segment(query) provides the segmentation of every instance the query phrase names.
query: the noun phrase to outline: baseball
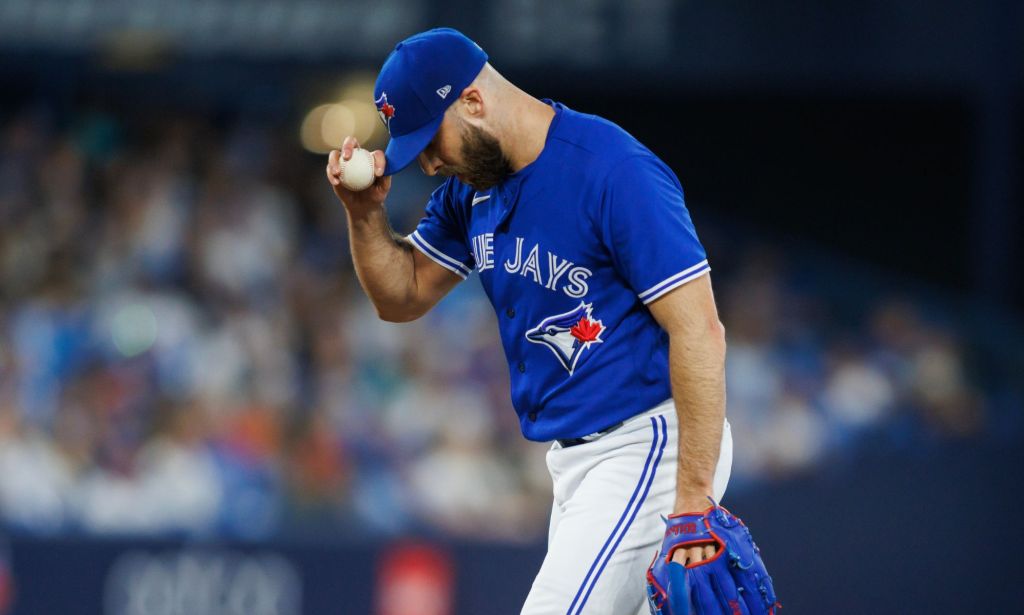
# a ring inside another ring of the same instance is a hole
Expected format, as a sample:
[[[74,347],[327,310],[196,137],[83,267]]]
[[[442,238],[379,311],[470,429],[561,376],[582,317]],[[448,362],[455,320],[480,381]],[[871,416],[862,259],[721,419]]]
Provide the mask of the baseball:
[[[374,158],[370,151],[360,148],[355,148],[349,160],[339,160],[340,168],[340,180],[343,186],[352,191],[361,191],[372,185],[375,179]]]

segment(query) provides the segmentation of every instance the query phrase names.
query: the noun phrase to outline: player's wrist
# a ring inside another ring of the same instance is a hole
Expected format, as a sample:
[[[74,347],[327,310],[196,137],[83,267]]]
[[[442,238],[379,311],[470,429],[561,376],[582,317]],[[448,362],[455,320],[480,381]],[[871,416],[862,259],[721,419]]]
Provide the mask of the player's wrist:
[[[702,512],[712,505],[711,497],[712,493],[711,489],[692,491],[677,494],[672,514],[676,515]]]
[[[379,202],[360,200],[353,200],[352,204],[342,201],[344,205],[350,224],[358,224],[376,221],[379,217],[384,215],[384,201]]]

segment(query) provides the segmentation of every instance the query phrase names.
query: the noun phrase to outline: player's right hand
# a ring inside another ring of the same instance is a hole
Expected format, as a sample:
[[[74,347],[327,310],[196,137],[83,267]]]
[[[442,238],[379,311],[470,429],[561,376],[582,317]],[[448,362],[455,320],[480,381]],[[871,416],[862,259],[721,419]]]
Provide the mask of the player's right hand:
[[[380,207],[384,202],[391,185],[391,177],[382,175],[386,165],[384,152],[380,150],[373,151],[375,180],[371,186],[361,191],[354,192],[346,188],[340,181],[340,161],[350,159],[354,149],[359,147],[358,141],[350,136],[345,138],[340,150],[332,150],[329,154],[326,170],[327,178],[337,196],[352,215],[359,215]]]

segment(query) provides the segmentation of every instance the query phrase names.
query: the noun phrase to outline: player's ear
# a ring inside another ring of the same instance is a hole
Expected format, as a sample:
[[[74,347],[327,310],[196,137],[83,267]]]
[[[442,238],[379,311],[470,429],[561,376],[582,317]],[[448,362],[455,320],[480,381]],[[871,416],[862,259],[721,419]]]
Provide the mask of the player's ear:
[[[459,102],[462,107],[463,114],[468,118],[479,118],[483,116],[484,110],[484,102],[480,89],[474,85],[470,85],[461,92]]]

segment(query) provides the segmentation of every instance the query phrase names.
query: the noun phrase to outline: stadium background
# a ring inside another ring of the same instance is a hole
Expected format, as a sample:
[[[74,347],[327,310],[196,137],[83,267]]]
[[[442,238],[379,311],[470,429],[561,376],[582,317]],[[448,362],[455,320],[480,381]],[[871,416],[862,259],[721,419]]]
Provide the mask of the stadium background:
[[[549,497],[542,445],[523,442],[512,413],[493,315],[474,279],[462,285],[425,319],[405,326],[377,322],[351,271],[342,212],[323,177],[323,145],[351,129],[384,144],[368,97],[375,71],[395,41],[433,25],[457,26],[483,45],[496,67],[529,92],[606,116],[636,135],[677,170],[708,252],[729,343],[727,396],[738,449],[726,503],[753,526],[788,613],[1001,612],[1021,576],[1020,484],[1024,435],[1024,281],[1020,176],[1024,160],[1024,10],[1015,2],[674,3],[667,0],[491,0],[483,2],[264,0],[3,0],[0,12],[0,613],[253,614],[331,613],[429,615],[516,613],[542,556]],[[434,182],[413,169],[398,177],[388,205],[396,229],[410,231]]]

